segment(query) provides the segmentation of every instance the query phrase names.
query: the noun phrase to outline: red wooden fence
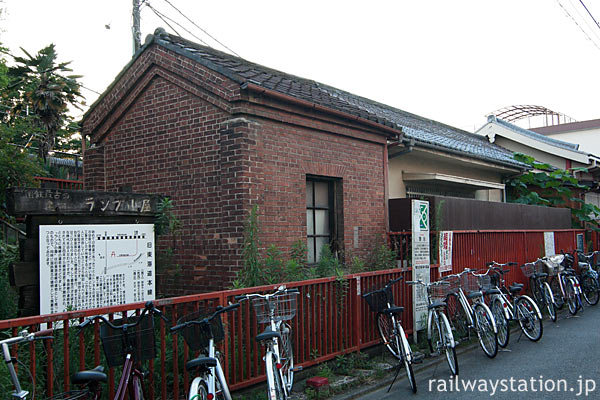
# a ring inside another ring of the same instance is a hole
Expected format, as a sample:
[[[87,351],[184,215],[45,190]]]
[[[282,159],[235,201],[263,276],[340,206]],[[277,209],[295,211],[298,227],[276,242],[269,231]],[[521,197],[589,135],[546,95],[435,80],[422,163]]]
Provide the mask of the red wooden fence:
[[[379,343],[373,314],[360,296],[368,290],[381,287],[391,279],[403,275],[405,279],[394,286],[396,304],[406,307],[402,319],[408,334],[412,331],[412,290],[403,282],[411,278],[412,270],[408,268],[363,273],[345,276],[343,284],[335,277],[288,283],[285,286],[298,288],[300,292],[297,315],[291,322],[293,327],[295,360],[298,365],[309,366]],[[46,328],[46,324],[57,328],[54,340],[46,342],[46,354],[42,356],[35,352],[33,343],[19,353],[21,358],[28,358],[34,376],[45,381],[46,395],[71,388],[68,375],[78,369],[90,368],[103,362],[104,356],[101,350],[98,325],[86,329],[93,338],[93,348],[84,348],[84,337],[77,337],[74,329],[67,329],[88,316],[101,314],[118,319],[126,313],[137,312],[144,306],[141,302],[125,305],[0,321],[0,329],[11,335],[16,335],[20,329],[38,330]],[[183,366],[193,356],[181,338],[168,332],[168,328],[181,316],[205,307],[210,308],[230,302],[239,294],[270,291],[274,285],[255,288],[233,290],[156,300],[155,305],[172,320],[169,324],[157,320],[157,358],[149,362],[149,380],[150,398],[183,398],[191,379]],[[453,272],[460,272],[466,267],[482,268],[489,261],[525,263],[543,255],[543,231],[502,232],[498,231],[476,232],[461,231],[454,234],[453,247]],[[233,391],[265,380],[262,358],[263,349],[253,339],[260,331],[250,304],[246,303],[236,312],[224,316],[227,335],[221,346],[228,381]],[[575,247],[577,230],[555,231],[555,249],[571,252]],[[113,396],[115,384],[120,377],[120,369],[111,368],[109,372],[109,397]],[[410,233],[390,233],[391,244],[406,243],[410,246]],[[508,278],[508,282],[525,280],[519,268],[513,268]],[[431,266],[431,280],[438,280],[437,266]],[[36,369],[36,353],[38,358],[43,357],[42,371]],[[24,383],[27,375],[21,371]]]

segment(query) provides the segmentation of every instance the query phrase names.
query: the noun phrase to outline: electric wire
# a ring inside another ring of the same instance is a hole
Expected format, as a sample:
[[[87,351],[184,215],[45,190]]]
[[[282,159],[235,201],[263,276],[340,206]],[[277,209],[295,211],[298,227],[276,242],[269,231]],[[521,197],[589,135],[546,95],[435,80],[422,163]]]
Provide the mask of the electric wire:
[[[596,48],[600,50],[600,47],[590,36],[581,26],[573,17],[568,11],[562,4],[559,0],[556,0],[559,5],[571,19],[579,28],[592,43]]]
[[[574,4],[573,1],[575,0],[569,0],[570,3],[573,8],[576,12],[579,17],[584,21],[590,32],[592,32],[597,39],[600,40],[600,35],[594,27],[589,23],[587,18],[586,18],[582,15]]]
[[[240,58],[242,58],[240,55],[230,48],[221,42],[209,33],[204,29],[198,25],[184,14],[168,0],[163,0],[168,4],[197,28],[199,29],[208,36],[216,42],[235,55]]]
[[[175,28],[171,26],[171,24],[165,19],[168,19],[172,21],[173,22],[171,19],[159,12],[155,9],[148,3],[148,7],[170,28],[179,36],[181,36]]]
[[[211,47],[210,45],[200,38],[195,35],[190,31],[184,27],[184,26],[165,15],[154,8],[148,3],[147,3],[149,8],[178,35],[181,36],[166,20],[165,22],[165,18],[180,27],[195,38],[196,39],[205,45],[209,47]]]
[[[584,1],[580,0],[580,2],[587,12],[592,19],[595,23],[598,28],[600,28],[600,25],[593,16],[587,7],[583,2]]]

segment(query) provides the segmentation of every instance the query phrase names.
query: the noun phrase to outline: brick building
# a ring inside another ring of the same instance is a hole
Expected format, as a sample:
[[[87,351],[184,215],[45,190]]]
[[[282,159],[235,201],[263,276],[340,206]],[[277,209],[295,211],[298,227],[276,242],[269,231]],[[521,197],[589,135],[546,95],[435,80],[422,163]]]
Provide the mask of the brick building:
[[[163,281],[163,291],[180,294],[228,287],[241,265],[244,222],[253,204],[258,205],[262,245],[274,244],[286,251],[299,239],[308,243],[310,259],[315,260],[323,243],[327,242],[347,255],[365,256],[386,231],[387,139],[401,136],[401,129],[381,115],[368,111],[360,102],[376,103],[354,96],[337,96],[338,90],[319,83],[273,70],[166,33],[160,29],[149,37],[143,47],[84,116],[83,133],[90,138],[91,146],[85,150],[85,189],[111,191],[126,190],[167,195],[172,199],[184,228],[177,244],[177,262],[183,267],[181,276]]]

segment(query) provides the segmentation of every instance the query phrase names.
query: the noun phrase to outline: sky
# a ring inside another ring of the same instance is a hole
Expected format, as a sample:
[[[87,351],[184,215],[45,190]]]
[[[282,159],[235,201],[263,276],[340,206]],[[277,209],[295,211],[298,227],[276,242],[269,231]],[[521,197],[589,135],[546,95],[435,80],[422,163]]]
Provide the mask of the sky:
[[[234,0],[203,1],[197,0],[145,0],[141,10],[142,41],[158,27],[199,43],[204,42],[217,49],[236,53],[249,61],[323,83],[409,112],[472,132],[484,124],[486,116],[496,110],[515,105],[538,105],[566,115],[578,121],[600,118],[599,100],[600,88],[600,29],[582,5],[600,22],[600,0],[403,0],[399,1],[309,0],[298,1]],[[23,55],[20,46],[32,54],[51,43],[56,45],[59,61],[70,61],[75,74],[82,75],[83,92],[88,106],[108,87],[132,57],[132,0],[3,0],[4,15],[0,22],[0,42],[15,55]],[[524,127],[535,126],[536,120],[520,122]]]

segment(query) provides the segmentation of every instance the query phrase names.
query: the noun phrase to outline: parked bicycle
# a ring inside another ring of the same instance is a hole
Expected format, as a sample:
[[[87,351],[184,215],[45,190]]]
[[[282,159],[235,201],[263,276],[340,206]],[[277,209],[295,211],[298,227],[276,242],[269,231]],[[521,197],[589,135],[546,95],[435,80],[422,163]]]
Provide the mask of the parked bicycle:
[[[27,371],[31,379],[32,386],[32,398],[35,399],[35,391],[34,380],[28,367],[22,363],[15,357],[11,355],[10,346],[19,344],[25,342],[30,342],[40,340],[49,340],[53,339],[53,330],[49,329],[31,333],[26,330],[21,331],[18,336],[8,338],[0,341],[0,345],[2,349],[3,359],[8,369],[10,377],[14,390],[11,394],[11,398],[15,399],[26,400],[30,393],[22,387],[15,369],[15,364],[20,363]],[[100,399],[102,390],[101,383],[107,381],[107,377],[102,366],[98,366],[91,370],[81,371],[74,374],[71,378],[71,382],[76,385],[84,387],[79,390],[73,390],[53,396],[49,399],[72,400],[96,400]]]
[[[534,262],[526,263],[520,267],[523,273],[529,280],[529,289],[535,302],[537,303],[539,307],[547,310],[550,318],[553,322],[557,322],[557,307],[552,290],[548,282],[548,273],[543,271],[543,262],[539,259]]]
[[[190,350],[202,352],[201,356],[187,362],[186,369],[191,372],[195,372],[196,376],[191,383],[188,396],[188,400],[205,400],[220,399],[231,400],[231,396],[220,361],[220,357],[215,345],[224,339],[224,331],[221,318],[221,314],[237,309],[241,305],[237,303],[225,307],[219,306],[212,314],[200,311],[188,314],[177,321],[177,325],[171,328],[170,332],[176,332],[180,330]]]
[[[579,309],[582,309],[582,305],[579,282],[576,277],[573,269],[565,266],[565,254],[556,255],[544,257],[539,260],[543,265],[550,278],[549,283],[553,293],[553,297],[556,305],[560,310],[566,302],[570,314],[575,315]]]
[[[427,330],[427,335],[430,351],[434,354],[445,354],[452,374],[457,376],[459,369],[456,355],[454,338],[449,321],[445,313],[446,305],[446,299],[450,291],[450,283],[445,281],[439,281],[431,283],[426,283],[420,280],[415,281],[407,281],[406,284],[416,285],[420,285],[426,288],[428,305]]]
[[[141,362],[155,358],[156,354],[155,347],[154,322],[153,315],[157,315],[168,323],[168,319],[154,306],[153,301],[148,301],[140,316],[136,316],[110,321],[101,315],[88,318],[79,327],[83,329],[94,321],[100,320],[100,336],[106,360],[109,367],[123,366],[121,378],[113,400],[124,400],[128,392],[128,398],[134,400],[142,400],[147,397],[143,383],[145,374],[141,369]]]
[[[396,283],[403,279],[401,275],[399,278],[393,279],[381,288],[363,294],[362,296],[366,301],[372,311],[376,313],[375,318],[379,333],[382,339],[384,344],[394,357],[395,357],[404,365],[411,388],[414,393],[418,392],[412,366],[414,360],[412,351],[401,323],[400,315],[403,311],[404,307],[394,305],[392,286]]]
[[[294,367],[294,363],[292,343],[292,328],[286,321],[293,319],[296,313],[298,289],[287,289],[281,285],[275,292],[267,294],[247,294],[234,297],[239,301],[251,300],[254,308],[258,324],[267,324],[265,330],[256,337],[256,341],[263,343],[266,349],[266,353],[264,358],[266,370],[269,400],[288,399],[293,385],[294,372],[302,369]]]
[[[600,299],[600,284],[598,272],[592,268],[594,255],[598,252],[594,252],[587,256],[582,252],[576,250],[573,255],[568,254],[566,256],[572,264],[571,265],[575,272],[580,283],[581,295],[588,305],[597,305]]]
[[[480,280],[480,286],[485,297],[487,297],[498,328],[498,345],[504,348],[508,345],[510,334],[510,321],[517,321],[523,333],[532,341],[538,341],[541,339],[543,332],[542,316],[536,303],[528,296],[524,294],[519,294],[523,288],[523,284],[514,284],[506,288],[503,275],[511,270],[503,270],[503,268],[510,265],[514,265],[516,263],[510,263],[502,264],[494,262],[488,264],[488,269],[486,273],[482,274],[476,274]]]
[[[443,278],[455,289],[448,297],[448,314],[451,316],[451,320],[458,335],[463,336],[470,336],[471,329],[476,332],[480,345],[484,353],[490,358],[494,358],[498,352],[497,327],[492,313],[490,309],[485,303],[483,299],[483,293],[480,286],[479,279],[474,273],[475,270],[470,269],[466,269],[459,274],[449,275]]]

